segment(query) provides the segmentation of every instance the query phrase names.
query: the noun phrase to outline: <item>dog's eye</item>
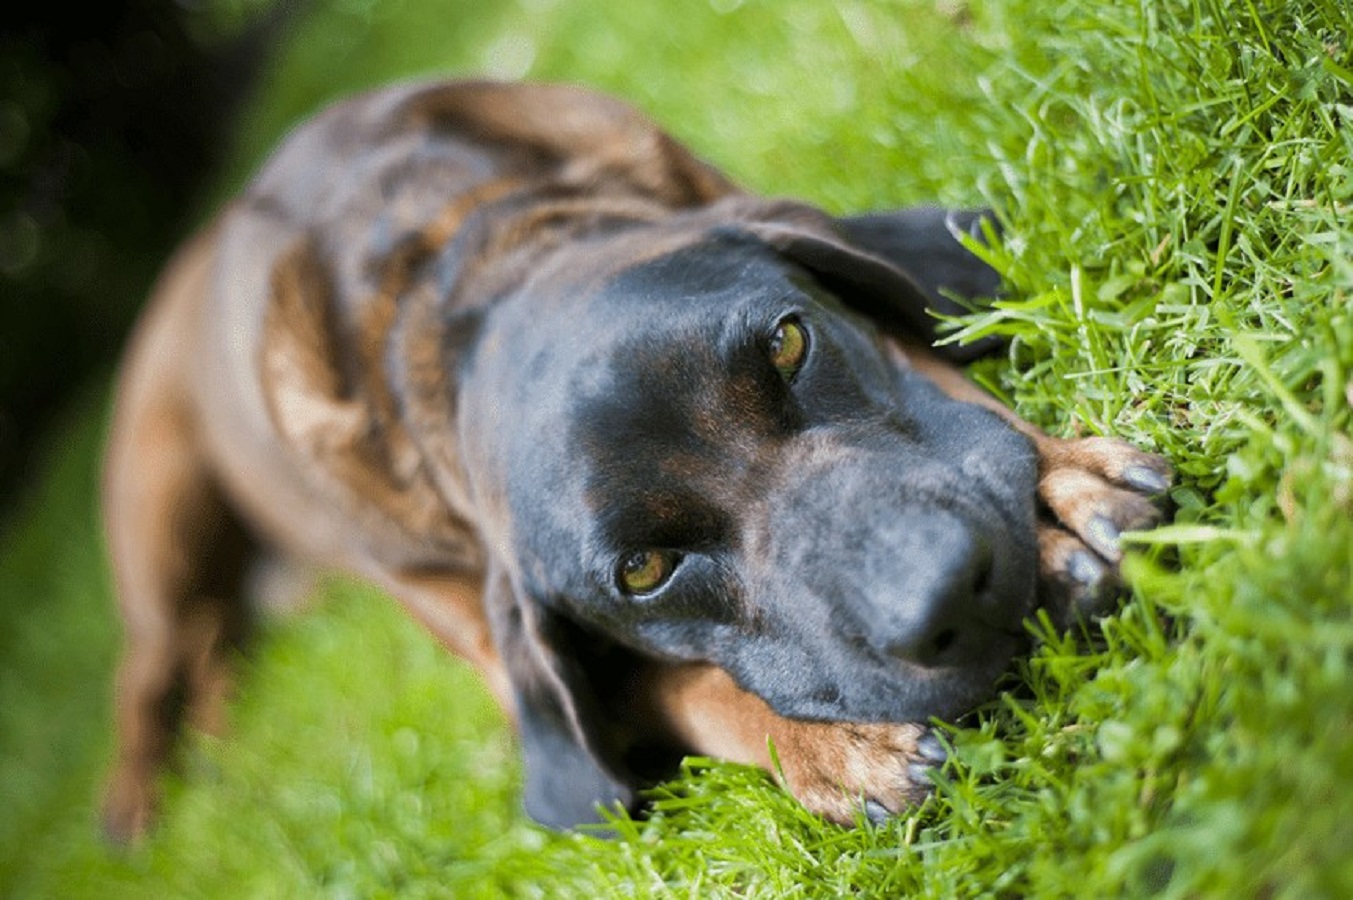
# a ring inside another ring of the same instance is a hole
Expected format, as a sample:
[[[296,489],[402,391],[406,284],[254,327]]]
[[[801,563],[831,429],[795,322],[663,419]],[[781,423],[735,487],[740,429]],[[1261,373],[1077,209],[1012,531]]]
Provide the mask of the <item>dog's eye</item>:
[[[771,336],[769,347],[770,360],[782,378],[787,382],[792,380],[802,366],[808,350],[808,338],[806,330],[798,320],[789,316],[779,322]]]
[[[618,584],[624,593],[634,595],[648,594],[660,588],[670,577],[675,568],[677,557],[673,551],[651,549],[633,553],[623,559],[620,564],[618,572]]]

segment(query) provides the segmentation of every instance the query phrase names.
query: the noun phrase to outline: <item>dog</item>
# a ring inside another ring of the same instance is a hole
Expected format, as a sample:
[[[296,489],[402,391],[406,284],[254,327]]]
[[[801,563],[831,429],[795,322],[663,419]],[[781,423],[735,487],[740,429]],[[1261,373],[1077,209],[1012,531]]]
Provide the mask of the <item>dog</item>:
[[[923,208],[836,218],[806,204],[746,194],[626,104],[572,85],[435,82],[401,84],[340,102],[295,129],[242,193],[170,261],[132,338],[119,377],[104,471],[105,533],[126,635],[115,695],[116,750],[103,810],[106,832],[125,843],[153,821],[156,779],[181,720],[217,732],[230,688],[230,657],[251,619],[243,585],[255,560],[346,571],[379,585],[479,672],[520,733],[528,815],[556,829],[597,821],[601,807],[637,807],[642,786],[671,773],[684,753],[708,754],[772,769],[806,807],[838,823],[885,818],[924,797],[945,750],[924,723],[961,714],[994,694],[993,682],[1027,643],[1024,622],[1040,605],[1060,624],[1100,610],[1118,583],[1119,532],[1153,525],[1172,474],[1164,460],[1113,438],[1056,439],[1026,424],[966,380],[957,366],[992,346],[936,345],[936,317],[999,293],[1000,277],[968,249],[996,228],[985,213]]]

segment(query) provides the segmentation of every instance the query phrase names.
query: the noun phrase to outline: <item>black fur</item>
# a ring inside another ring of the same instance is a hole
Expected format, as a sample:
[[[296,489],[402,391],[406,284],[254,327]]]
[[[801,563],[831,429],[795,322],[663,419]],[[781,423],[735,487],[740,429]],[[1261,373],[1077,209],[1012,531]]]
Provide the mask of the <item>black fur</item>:
[[[1000,285],[996,274],[958,243],[953,230],[975,231],[977,216],[926,209],[844,219],[827,228],[796,214],[711,218],[677,249],[645,257],[642,227],[592,241],[585,260],[566,258],[493,308],[493,328],[513,334],[514,357],[471,357],[462,376],[499,400],[495,427],[475,436],[499,461],[514,530],[510,554],[522,567],[500,603],[516,624],[499,627],[499,639],[518,689],[531,815],[551,825],[592,820],[596,802],[631,804],[638,778],[602,727],[606,673],[585,671],[606,653],[577,652],[576,640],[605,641],[615,653],[715,662],[789,718],[898,723],[960,713],[982,699],[1024,640],[1021,622],[1033,606],[1035,457],[1026,440],[993,412],[949,399],[924,378],[887,358],[882,334],[929,343],[935,335],[927,309],[958,310],[946,296],[990,297]],[[618,560],[645,547],[675,551],[680,560],[668,583],[648,597],[626,596],[615,583]],[[798,319],[810,336],[806,362],[788,384],[767,360],[769,335],[786,315]],[[537,647],[524,649],[520,629],[533,629]]]

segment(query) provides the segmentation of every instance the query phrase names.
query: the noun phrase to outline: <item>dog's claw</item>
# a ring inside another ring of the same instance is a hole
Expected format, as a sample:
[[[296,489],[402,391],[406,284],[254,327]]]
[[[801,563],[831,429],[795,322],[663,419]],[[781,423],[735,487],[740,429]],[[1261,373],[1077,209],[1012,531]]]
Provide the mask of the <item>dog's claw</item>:
[[[1122,472],[1122,479],[1125,484],[1137,490],[1150,495],[1159,495],[1167,491],[1171,484],[1171,480],[1168,474],[1144,465],[1137,464],[1126,467]]]
[[[1108,613],[1122,585],[1117,571],[1122,557],[1121,536],[1124,531],[1150,527],[1162,520],[1161,509],[1151,500],[1165,494],[1172,482],[1173,473],[1165,459],[1142,451],[1120,440],[1096,437],[1077,440],[1046,438],[1038,445],[1043,463],[1038,495],[1045,513],[1039,527],[1041,601],[1059,629],[1077,620]]]
[[[909,764],[907,771],[910,779],[914,784],[929,790],[933,785],[931,778],[931,774],[934,768],[932,764],[920,762]]]
[[[927,731],[917,739],[916,748],[918,755],[932,763],[938,765],[942,764],[948,760],[948,753],[937,735],[932,731]]]
[[[1094,515],[1086,526],[1084,536],[1087,542],[1103,557],[1109,561],[1116,563],[1121,557],[1121,550],[1119,546],[1120,530],[1110,519],[1103,515]]]
[[[907,773],[911,782],[928,792],[933,788],[934,782],[932,776],[935,771],[947,762],[949,755],[943,744],[933,731],[927,730],[916,740],[916,759],[907,766]]]
[[[1076,551],[1069,555],[1067,566],[1067,572],[1075,582],[1094,591],[1106,574],[1106,568],[1095,555],[1087,551]]]
[[[884,824],[893,817],[893,813],[882,804],[875,800],[871,799],[867,799],[864,803],[864,812],[868,820],[873,824],[877,826]]]

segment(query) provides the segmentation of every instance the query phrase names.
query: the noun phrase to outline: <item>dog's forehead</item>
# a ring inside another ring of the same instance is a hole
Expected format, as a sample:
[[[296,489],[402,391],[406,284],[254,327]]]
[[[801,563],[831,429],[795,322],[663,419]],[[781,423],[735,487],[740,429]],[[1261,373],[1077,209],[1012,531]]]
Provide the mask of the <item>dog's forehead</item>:
[[[534,400],[551,395],[557,402],[531,405],[538,414],[554,416],[580,404],[599,402],[656,410],[676,397],[702,392],[711,381],[726,378],[728,355],[755,335],[768,335],[780,314],[815,303],[804,275],[755,239],[716,228],[695,233],[661,234],[648,240],[630,236],[553,262],[558,271],[543,272],[512,314],[505,343],[514,347],[508,360],[518,393],[529,393]]]
[[[701,406],[740,405],[739,395],[757,392],[735,360],[759,339],[767,339],[780,316],[813,301],[796,281],[794,271],[761,246],[708,234],[701,240],[614,272],[586,305],[591,327],[583,337],[570,391],[575,409],[605,407],[637,421],[672,414],[675,405],[696,403]],[[694,409],[679,418],[688,421]]]
[[[617,510],[616,496],[632,499],[630,512],[657,522],[675,508],[699,516],[717,516],[717,509],[693,503],[685,493],[719,467],[755,465],[761,437],[777,429],[764,400],[771,367],[736,364],[756,336],[767,336],[781,310],[810,301],[795,283],[792,267],[779,264],[773,252],[754,244],[707,234],[624,265],[612,265],[600,283],[575,273],[572,285],[551,284],[563,293],[542,306],[529,321],[513,379],[522,417],[513,416],[507,441],[509,492],[522,515],[547,484],[550,508],[530,510],[531,532],[520,535],[528,545],[564,547],[558,536],[568,532],[587,543],[584,524],[605,525],[596,516]]]
[[[615,264],[602,288],[601,295],[614,301],[655,300],[662,302],[686,299],[722,300],[728,297],[762,294],[784,284],[793,267],[755,236],[734,226],[725,225],[701,230],[682,242],[669,244],[660,253],[647,253]]]

